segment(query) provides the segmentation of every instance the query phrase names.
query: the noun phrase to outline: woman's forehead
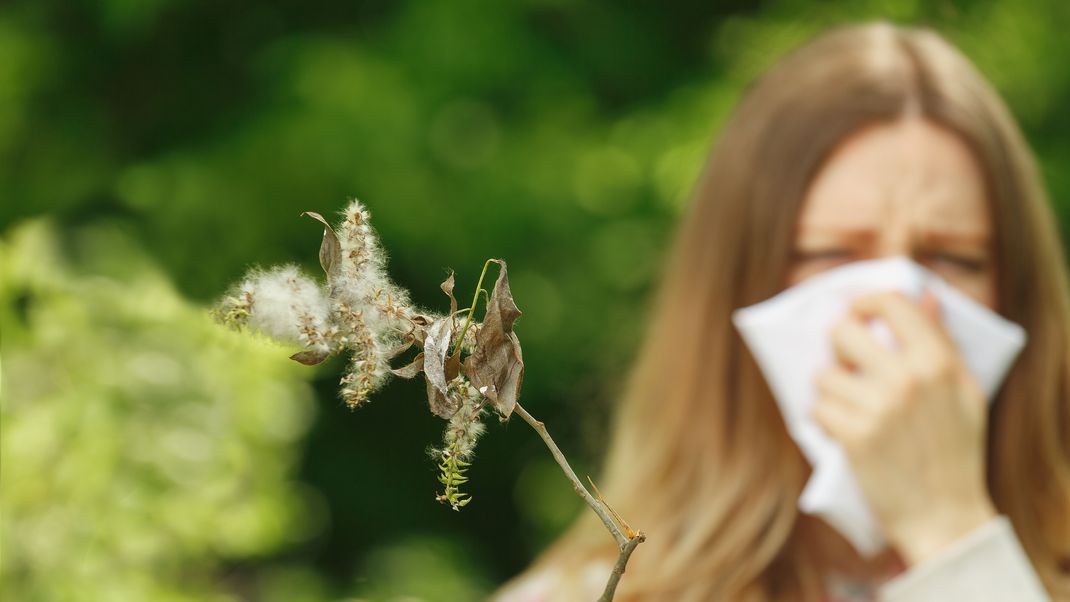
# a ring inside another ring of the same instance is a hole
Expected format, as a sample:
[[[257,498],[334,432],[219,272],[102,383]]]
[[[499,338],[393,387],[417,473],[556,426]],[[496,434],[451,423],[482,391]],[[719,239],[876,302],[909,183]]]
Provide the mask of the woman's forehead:
[[[869,127],[854,134],[839,145],[814,179],[807,193],[799,220],[800,231],[831,230],[880,230],[891,226],[906,224],[918,229],[951,232],[963,237],[986,237],[990,227],[987,198],[982,171],[969,147],[956,134],[922,119],[905,119],[889,124]]]

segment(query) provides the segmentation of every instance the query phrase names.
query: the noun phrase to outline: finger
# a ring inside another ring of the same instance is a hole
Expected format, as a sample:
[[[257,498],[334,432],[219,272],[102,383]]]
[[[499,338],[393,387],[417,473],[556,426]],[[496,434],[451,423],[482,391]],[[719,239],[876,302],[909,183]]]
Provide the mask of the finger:
[[[863,406],[869,402],[871,397],[869,388],[863,379],[837,366],[833,365],[818,372],[815,378],[815,383],[818,393],[844,403]]]
[[[869,374],[884,376],[890,373],[897,360],[894,354],[877,341],[867,326],[855,316],[849,314],[834,326],[831,335],[831,341],[835,355],[841,361],[852,367],[856,367]]]
[[[903,294],[897,291],[859,297],[852,305],[852,310],[863,318],[879,317],[885,321],[904,348],[921,350],[926,354],[933,354],[943,349],[944,344],[930,319],[925,316],[920,308]]]
[[[811,415],[820,427],[832,438],[842,442],[849,437],[858,423],[858,419],[842,401],[830,396],[820,396],[811,409]]]

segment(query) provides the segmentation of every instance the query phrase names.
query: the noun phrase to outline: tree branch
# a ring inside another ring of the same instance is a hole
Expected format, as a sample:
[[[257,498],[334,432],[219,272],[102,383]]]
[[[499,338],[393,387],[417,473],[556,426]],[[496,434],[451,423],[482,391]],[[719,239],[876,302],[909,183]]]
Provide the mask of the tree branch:
[[[624,572],[628,561],[635,548],[641,543],[645,541],[645,534],[640,530],[636,535],[629,540],[621,550],[615,565],[607,582],[604,592],[597,602],[611,602],[614,597],[616,588],[620,579]]]
[[[611,515],[612,511],[608,507],[605,502],[592,496],[576,475],[567,460],[546,429],[544,423],[531,416],[518,402],[514,408],[513,413],[517,414],[537,432],[551,452],[557,462],[572,484],[575,491],[598,516],[614,538],[620,551],[618,558],[607,583],[604,592],[597,602],[612,602],[616,588],[634,549],[645,540],[645,535],[640,531],[636,533],[625,533]]]

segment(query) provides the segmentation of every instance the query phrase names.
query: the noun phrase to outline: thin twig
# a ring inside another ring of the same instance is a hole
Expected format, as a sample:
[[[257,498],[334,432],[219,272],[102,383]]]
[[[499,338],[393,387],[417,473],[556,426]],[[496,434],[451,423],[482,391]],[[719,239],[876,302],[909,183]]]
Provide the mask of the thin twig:
[[[544,423],[531,416],[518,402],[514,408],[514,413],[519,415],[526,422],[539,434],[557,462],[572,483],[574,489],[601,519],[603,523],[613,536],[619,547],[623,548],[628,542],[628,538],[612,518],[604,505],[594,498],[583,485],[546,429]]]
[[[640,530],[633,538],[629,540],[621,550],[602,595],[597,602],[611,602],[614,597],[616,588],[632,553],[639,544],[645,541],[645,534]]]
[[[611,515],[612,511],[604,501],[594,498],[581,482],[546,429],[544,423],[531,416],[518,402],[512,411],[517,414],[537,432],[551,452],[553,456],[572,484],[574,489],[599,517],[614,538],[620,551],[618,558],[607,583],[604,592],[597,602],[612,602],[616,588],[634,549],[645,540],[645,535],[640,531],[631,536],[631,529],[626,527],[629,533],[625,533]]]

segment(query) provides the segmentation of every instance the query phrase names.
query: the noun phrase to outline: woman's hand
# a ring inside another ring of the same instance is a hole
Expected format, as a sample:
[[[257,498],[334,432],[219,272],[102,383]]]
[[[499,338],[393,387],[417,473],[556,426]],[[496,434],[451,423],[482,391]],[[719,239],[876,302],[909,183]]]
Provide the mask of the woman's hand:
[[[919,306],[897,291],[861,297],[852,306],[850,314],[833,328],[832,336],[837,362],[818,375],[814,417],[830,436],[842,443],[861,489],[891,543],[909,565],[920,563],[997,514],[985,486],[985,450],[987,407],[985,396],[965,366],[940,321],[936,297],[927,292]],[[866,318],[881,318],[890,328],[900,346],[895,352],[880,344],[865,323]]]

